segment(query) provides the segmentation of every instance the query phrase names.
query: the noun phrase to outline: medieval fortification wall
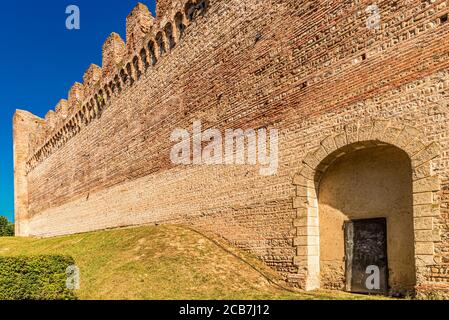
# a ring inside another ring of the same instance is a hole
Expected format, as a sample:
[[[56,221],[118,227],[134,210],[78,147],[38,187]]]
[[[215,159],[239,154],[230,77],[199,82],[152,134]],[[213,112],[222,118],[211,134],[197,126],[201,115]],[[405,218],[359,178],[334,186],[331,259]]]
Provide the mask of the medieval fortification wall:
[[[318,287],[320,279],[318,208],[316,174],[325,170],[322,160],[338,158],[335,152],[358,142],[377,141],[400,147],[411,157],[413,172],[413,216],[417,285],[424,289],[428,287],[448,288],[449,270],[449,20],[449,0],[377,1],[381,15],[380,28],[366,28],[371,13],[366,10],[372,1],[224,0],[158,0],[156,19],[143,4],[138,4],[126,19],[126,43],[115,32],[104,42],[102,67],[91,65],[86,72],[82,83],[75,83],[67,96],[43,120],[25,111],[17,111],[14,117],[16,223],[18,235],[47,237],[117,227],[156,223],[183,223],[216,233],[235,245],[251,251],[284,276],[287,281],[308,288]],[[171,135],[176,128],[192,129],[193,121],[201,121],[203,128],[234,129],[279,129],[279,165],[276,175],[260,176],[258,165],[175,165],[170,161]],[[341,280],[330,279],[328,287],[341,287]],[[360,149],[368,146],[359,142]]]

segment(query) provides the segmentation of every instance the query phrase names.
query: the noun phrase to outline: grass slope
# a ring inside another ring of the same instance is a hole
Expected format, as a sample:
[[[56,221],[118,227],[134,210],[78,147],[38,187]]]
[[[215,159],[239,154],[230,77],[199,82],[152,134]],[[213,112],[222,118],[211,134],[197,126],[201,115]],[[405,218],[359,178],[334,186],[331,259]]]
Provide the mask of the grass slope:
[[[296,292],[280,288],[266,280],[261,274],[241,259],[242,258],[270,277],[276,277],[275,273],[252,256],[219,243],[189,229],[179,226],[151,226],[89,233],[46,239],[0,238],[0,256],[47,254],[55,254],[72,255],[81,271],[81,288],[76,294],[81,299],[234,299],[365,299],[370,297],[322,291],[310,293]]]

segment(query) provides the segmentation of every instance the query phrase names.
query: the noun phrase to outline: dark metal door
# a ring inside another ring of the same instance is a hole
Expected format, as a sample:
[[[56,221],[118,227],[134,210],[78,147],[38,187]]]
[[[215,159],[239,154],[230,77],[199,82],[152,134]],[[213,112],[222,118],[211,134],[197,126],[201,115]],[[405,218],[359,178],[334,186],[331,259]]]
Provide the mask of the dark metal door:
[[[345,250],[346,272],[346,286],[348,291],[357,293],[384,294],[388,292],[388,272],[387,249],[386,219],[369,219],[367,220],[355,220],[346,222],[344,227],[345,233]]]

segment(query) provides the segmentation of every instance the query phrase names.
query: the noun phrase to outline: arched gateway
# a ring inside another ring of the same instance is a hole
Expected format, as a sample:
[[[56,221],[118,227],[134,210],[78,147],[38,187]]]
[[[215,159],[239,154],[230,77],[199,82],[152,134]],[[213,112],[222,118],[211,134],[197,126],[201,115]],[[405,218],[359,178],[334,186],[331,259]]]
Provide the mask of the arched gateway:
[[[438,176],[432,175],[430,161],[439,155],[439,147],[436,143],[428,144],[423,142],[421,133],[415,128],[408,126],[398,128],[390,125],[389,121],[375,121],[369,127],[347,126],[344,131],[328,137],[321,142],[320,146],[305,156],[302,167],[295,177],[293,182],[297,189],[297,195],[293,202],[298,215],[294,222],[297,232],[294,244],[298,248],[295,263],[305,275],[305,289],[336,288],[356,292],[368,292],[385,293],[389,291],[402,292],[412,289],[424,281],[425,266],[433,264],[434,254],[434,242],[439,241],[440,235],[434,227],[434,219],[439,213],[439,206],[434,195],[440,188]],[[378,274],[379,283],[371,282],[369,276]],[[367,281],[376,287],[366,287]]]

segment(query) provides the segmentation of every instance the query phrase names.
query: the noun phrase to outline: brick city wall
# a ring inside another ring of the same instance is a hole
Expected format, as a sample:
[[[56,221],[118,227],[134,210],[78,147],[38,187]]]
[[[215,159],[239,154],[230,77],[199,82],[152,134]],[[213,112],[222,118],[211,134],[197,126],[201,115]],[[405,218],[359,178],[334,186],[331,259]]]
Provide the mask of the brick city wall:
[[[296,257],[298,248],[293,240],[298,236],[294,223],[298,213],[293,204],[296,188],[292,181],[298,172],[307,153],[318,146],[327,136],[343,132],[348,125],[358,127],[384,119],[399,127],[410,126],[420,131],[426,144],[438,143],[442,151],[430,161],[432,172],[440,178],[441,187],[431,200],[441,208],[432,227],[435,247],[420,276],[419,284],[424,289],[434,287],[448,288],[449,270],[449,109],[449,23],[447,19],[449,1],[377,1],[381,16],[379,29],[367,27],[369,1],[223,0],[159,1],[157,18],[153,18],[145,6],[139,4],[127,18],[127,43],[113,33],[103,45],[103,67],[90,66],[85,75],[83,84],[76,83],[69,92],[69,97],[47,114],[45,121],[20,110],[14,117],[17,232],[22,235],[51,236],[124,226],[152,223],[186,223],[218,234],[237,246],[251,251],[289,280],[305,287],[307,272]],[[245,165],[233,166],[176,166],[170,162],[171,134],[177,127],[192,130],[192,122],[201,120],[204,128],[231,129],[269,128],[279,130],[279,169],[275,176],[260,176],[258,166]]]

